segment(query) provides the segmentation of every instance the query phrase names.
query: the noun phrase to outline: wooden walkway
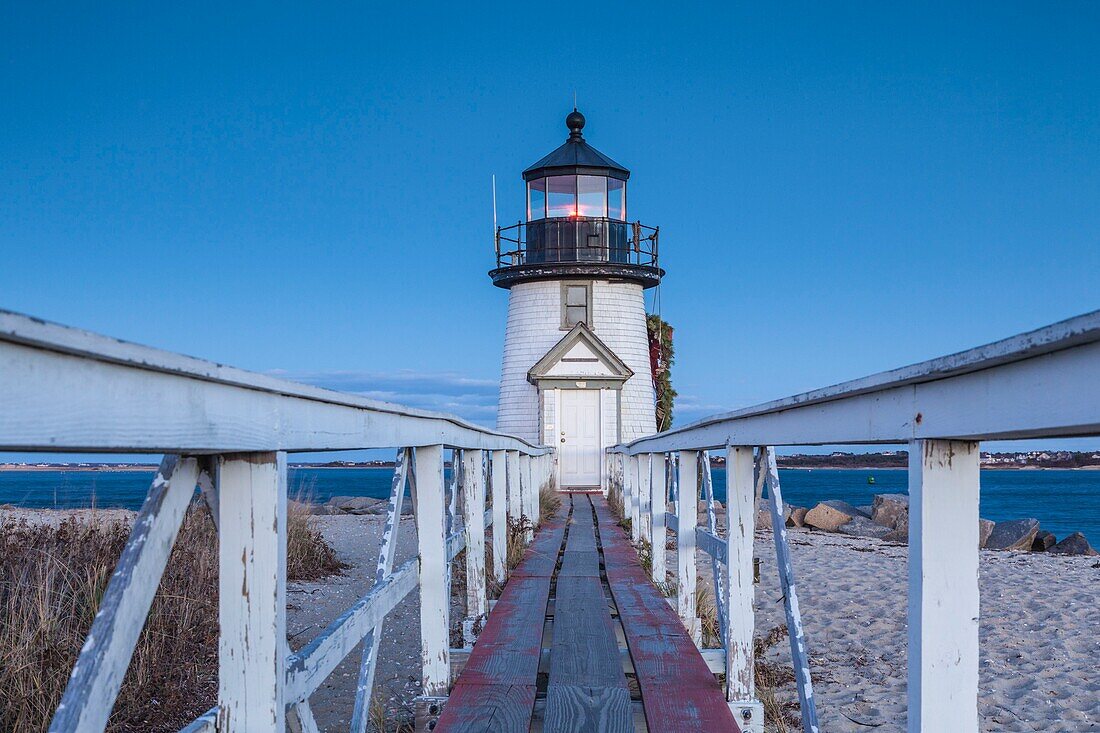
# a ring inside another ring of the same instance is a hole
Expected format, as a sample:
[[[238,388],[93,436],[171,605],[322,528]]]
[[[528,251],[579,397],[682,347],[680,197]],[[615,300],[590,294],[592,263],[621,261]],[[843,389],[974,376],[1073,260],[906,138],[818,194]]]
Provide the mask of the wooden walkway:
[[[507,584],[454,687],[435,730],[444,732],[567,733],[586,731],[672,733],[738,731],[734,718],[714,677],[666,599],[649,582],[625,533],[615,522],[602,495],[567,494],[559,516],[545,523]]]

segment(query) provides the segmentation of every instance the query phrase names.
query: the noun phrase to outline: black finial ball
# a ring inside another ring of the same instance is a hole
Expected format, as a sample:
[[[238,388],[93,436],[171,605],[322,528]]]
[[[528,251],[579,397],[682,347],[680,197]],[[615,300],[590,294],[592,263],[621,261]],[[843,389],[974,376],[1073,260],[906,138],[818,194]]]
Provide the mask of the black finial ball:
[[[579,135],[585,124],[585,117],[576,108],[566,117],[566,124],[571,133]]]

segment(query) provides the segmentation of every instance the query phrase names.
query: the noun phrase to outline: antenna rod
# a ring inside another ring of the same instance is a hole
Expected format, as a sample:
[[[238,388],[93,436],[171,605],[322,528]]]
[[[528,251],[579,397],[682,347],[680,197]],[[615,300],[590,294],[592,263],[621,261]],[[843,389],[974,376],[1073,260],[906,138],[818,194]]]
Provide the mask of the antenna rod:
[[[492,189],[493,211],[493,229],[495,235],[498,227],[497,220],[497,198],[495,176],[495,172],[492,176]]]

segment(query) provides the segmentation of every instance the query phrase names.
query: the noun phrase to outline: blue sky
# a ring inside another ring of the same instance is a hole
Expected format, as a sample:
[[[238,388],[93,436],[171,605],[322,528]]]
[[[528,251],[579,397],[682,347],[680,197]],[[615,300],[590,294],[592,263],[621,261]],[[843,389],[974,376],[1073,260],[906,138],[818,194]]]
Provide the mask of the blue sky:
[[[523,216],[521,170],[565,139],[563,120],[576,91],[590,143],[631,169],[630,216],[660,227],[666,279],[659,293],[662,315],[675,326],[680,422],[967,348],[1094,309],[1100,305],[1100,5],[1079,3],[693,5],[514,3],[483,9],[425,4],[139,5],[6,4],[0,18],[0,306],[158,347],[460,414],[492,424],[507,297],[485,276],[492,263],[490,175],[497,174],[501,221]]]

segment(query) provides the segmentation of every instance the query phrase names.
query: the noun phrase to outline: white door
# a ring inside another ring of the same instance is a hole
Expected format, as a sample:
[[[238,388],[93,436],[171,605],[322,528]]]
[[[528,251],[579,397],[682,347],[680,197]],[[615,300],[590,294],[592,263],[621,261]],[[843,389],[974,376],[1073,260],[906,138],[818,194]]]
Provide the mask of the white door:
[[[600,451],[599,390],[561,390],[561,408],[559,454],[561,466],[561,483],[563,488],[600,487]]]

